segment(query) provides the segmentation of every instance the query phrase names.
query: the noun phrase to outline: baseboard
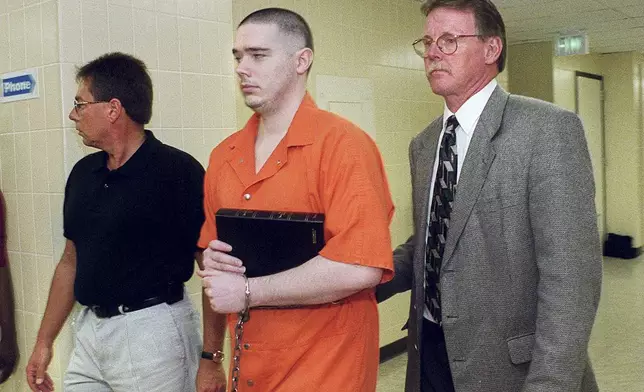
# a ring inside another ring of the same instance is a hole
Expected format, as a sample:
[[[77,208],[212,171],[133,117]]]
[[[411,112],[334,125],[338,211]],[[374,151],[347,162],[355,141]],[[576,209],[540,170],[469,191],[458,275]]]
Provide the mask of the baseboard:
[[[407,350],[407,338],[401,338],[384,346],[380,348],[380,363],[385,362],[397,356],[406,352]]]

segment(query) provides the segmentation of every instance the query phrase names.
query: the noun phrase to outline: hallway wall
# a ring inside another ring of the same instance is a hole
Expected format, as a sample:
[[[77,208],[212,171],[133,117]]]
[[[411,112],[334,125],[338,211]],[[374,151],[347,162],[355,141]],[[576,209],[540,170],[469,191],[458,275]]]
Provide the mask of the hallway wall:
[[[63,194],[65,181],[64,158],[64,138],[60,76],[61,69],[58,36],[58,0],[43,1],[0,1],[0,73],[32,68],[38,72],[39,99],[0,104],[0,185],[6,197],[8,218],[7,224],[9,260],[15,291],[18,343],[21,356],[17,372],[0,390],[24,391],[22,380],[27,357],[27,348],[32,346],[44,307],[56,259],[61,253],[62,226],[61,221]],[[60,373],[60,364],[57,359],[51,366],[54,377]],[[64,353],[65,337],[57,344],[57,351]]]

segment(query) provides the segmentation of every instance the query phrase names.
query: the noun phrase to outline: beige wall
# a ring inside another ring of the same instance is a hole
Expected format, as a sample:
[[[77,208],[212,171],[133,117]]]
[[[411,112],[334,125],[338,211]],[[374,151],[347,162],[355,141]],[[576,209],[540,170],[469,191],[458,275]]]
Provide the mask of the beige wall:
[[[536,42],[509,46],[508,55],[509,72],[508,77],[508,82],[511,87],[513,93],[538,98],[550,102],[554,100],[553,83],[553,47],[552,43],[546,42]]]
[[[553,83],[554,103],[571,111],[576,111],[575,74],[575,71],[579,71],[597,75],[601,75],[602,73],[600,62],[601,55],[589,54],[591,55],[563,56],[557,56],[553,58]]]
[[[642,175],[644,175],[641,152],[642,146],[642,131],[640,124],[639,71],[637,67],[637,56],[632,53],[619,53],[601,56],[601,61],[605,85],[606,169],[607,231],[633,236],[635,247],[642,246],[642,211],[644,207],[640,185]]]
[[[637,83],[639,90],[638,99],[639,97],[639,110],[640,114],[639,119],[640,149],[640,161],[644,167],[644,54],[638,54],[636,57],[638,67],[639,83]],[[642,173],[638,176],[640,181],[640,195],[641,199],[639,204],[640,208],[640,231],[644,237],[644,173]],[[641,239],[639,247],[644,240]]]
[[[48,285],[53,273],[54,259],[60,252],[62,195],[65,179],[63,160],[63,128],[61,102],[59,48],[57,39],[58,23],[57,1],[18,1],[0,2],[0,73],[30,68],[37,68],[40,99],[0,104],[0,185],[7,199],[9,260],[15,288],[19,348],[22,355],[19,365],[19,375],[25,374],[23,370],[26,360],[26,347],[32,345],[47,296]],[[22,391],[20,383],[13,390],[13,379],[0,389]],[[60,364],[56,361],[51,365],[55,377],[60,373]]]
[[[553,59],[553,66],[555,69],[559,69],[584,72],[598,75],[602,75],[602,68],[601,59],[602,55],[596,54],[591,54],[587,55],[563,56],[555,56]]]
[[[554,103],[572,111],[576,111],[575,102],[576,98],[575,83],[575,72],[577,71],[601,76],[603,75],[602,54],[589,54],[587,55],[563,56],[557,56],[553,57],[553,70],[554,76],[553,81],[554,99]]]

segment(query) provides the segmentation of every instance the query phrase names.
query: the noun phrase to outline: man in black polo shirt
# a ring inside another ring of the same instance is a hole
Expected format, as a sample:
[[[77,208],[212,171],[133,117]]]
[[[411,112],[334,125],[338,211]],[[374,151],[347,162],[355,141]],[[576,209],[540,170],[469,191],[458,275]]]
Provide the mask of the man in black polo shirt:
[[[65,250],[55,272],[47,306],[34,349],[27,367],[27,379],[32,391],[51,391],[53,386],[46,370],[51,359],[53,343],[76,300],[83,306],[74,324],[75,346],[64,380],[64,391],[69,392],[194,391],[196,373],[201,350],[198,317],[182,286],[192,276],[198,235],[203,219],[203,167],[190,155],[160,142],[143,126],[150,121],[152,105],[152,84],[145,66],[140,60],[121,53],[111,53],[100,57],[79,69],[77,73],[78,91],[69,118],[74,122],[84,144],[102,150],[81,159],[72,170],[66,185],[64,211]]]

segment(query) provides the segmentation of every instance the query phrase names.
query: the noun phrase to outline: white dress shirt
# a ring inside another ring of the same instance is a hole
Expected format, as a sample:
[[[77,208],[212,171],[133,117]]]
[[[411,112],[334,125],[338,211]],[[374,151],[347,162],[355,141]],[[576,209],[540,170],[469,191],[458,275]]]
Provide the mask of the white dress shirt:
[[[432,206],[434,186],[438,164],[439,152],[447,121],[450,116],[455,115],[459,125],[456,129],[457,159],[457,183],[460,176],[461,172],[472,136],[484,108],[497,85],[497,81],[493,79],[481,90],[468,99],[455,113],[451,112],[445,104],[444,108],[443,121],[443,127],[439,139],[436,152],[436,158],[434,162],[429,192],[429,212]],[[428,307],[425,304],[424,313],[424,317],[433,322],[435,322],[429,311]],[[429,227],[429,213],[427,219],[427,230],[425,236],[427,238]],[[424,279],[425,284],[427,279]]]

